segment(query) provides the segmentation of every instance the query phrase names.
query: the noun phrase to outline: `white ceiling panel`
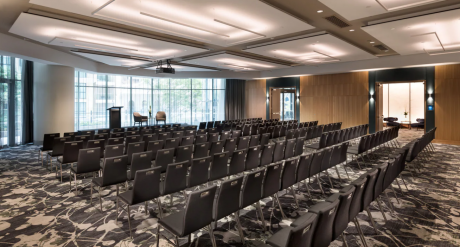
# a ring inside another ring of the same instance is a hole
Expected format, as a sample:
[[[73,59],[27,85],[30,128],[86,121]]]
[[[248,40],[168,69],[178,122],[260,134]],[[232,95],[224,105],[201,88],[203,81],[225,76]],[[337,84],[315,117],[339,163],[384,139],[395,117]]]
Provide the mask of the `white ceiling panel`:
[[[419,6],[443,1],[445,0],[318,0],[339,14],[349,20],[353,20],[386,13]]]
[[[223,46],[230,46],[251,41],[293,33],[314,28],[310,25],[296,18],[257,0],[167,0],[145,0],[141,1],[123,0],[30,0],[31,3],[83,15],[90,16],[115,22],[200,41]]]
[[[322,34],[308,37],[300,37],[298,38],[275,43],[262,44],[253,48],[246,49],[245,51],[269,57],[290,61],[299,64],[315,64],[362,60],[376,58],[376,57],[336,37],[329,34]]]
[[[274,63],[270,62],[262,61],[256,59],[225,53],[220,53],[202,57],[194,58],[187,60],[183,60],[182,63],[185,63],[197,65],[206,66],[224,69],[236,71],[258,71],[278,69],[284,68],[288,68],[289,66]]]
[[[217,70],[207,69],[203,68],[193,67],[188,66],[180,65],[171,64],[171,67],[175,69],[176,72],[190,72],[197,71],[195,72],[201,71],[206,72],[215,71],[219,71]],[[148,68],[145,69],[154,70],[157,68],[155,67],[152,67]],[[165,67],[165,65],[162,66]]]
[[[429,53],[442,53],[457,52],[456,50],[460,49],[460,32],[456,31],[460,26],[460,9],[432,14],[394,21],[363,27],[362,29],[397,52],[402,55],[406,55],[426,52]]]
[[[146,57],[153,60],[179,57],[208,51],[205,49],[199,48],[134,35],[93,27],[55,19],[24,13],[22,13],[18,18],[11,28],[10,32],[24,37],[33,40],[47,44],[72,48],[90,50],[134,56]]]

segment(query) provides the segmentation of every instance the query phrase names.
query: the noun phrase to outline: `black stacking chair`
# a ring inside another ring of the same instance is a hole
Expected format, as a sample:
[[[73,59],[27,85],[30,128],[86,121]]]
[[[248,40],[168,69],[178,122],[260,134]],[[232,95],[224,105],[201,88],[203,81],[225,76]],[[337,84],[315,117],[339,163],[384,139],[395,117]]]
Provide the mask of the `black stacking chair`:
[[[210,134],[217,134],[218,135],[219,134],[217,128],[211,128],[207,129],[207,132]]]
[[[291,129],[287,131],[286,134],[286,140],[294,139],[295,130],[293,129]]]
[[[314,237],[312,241],[312,246],[317,247],[328,247],[331,241],[333,235],[333,231],[334,221],[336,217],[337,211],[338,206],[340,202],[337,198],[334,202],[321,202],[316,204],[310,208],[309,207],[309,212],[317,214],[317,224],[315,228]]]
[[[82,145],[84,146],[81,148],[86,148],[87,146],[88,141],[90,140],[90,136],[88,135],[78,135],[80,136],[75,136],[74,141],[82,141],[83,143]]]
[[[261,135],[260,144],[262,146],[264,146],[268,144],[269,143],[271,134],[269,133],[265,133]]]
[[[126,131],[128,132],[133,131],[137,131],[138,129],[138,127],[127,127]]]
[[[294,190],[293,185],[297,183],[296,176],[298,170],[299,158],[300,157],[296,157],[296,158],[289,159],[284,162],[284,165],[281,176],[281,182],[280,191],[290,189],[297,207],[298,208],[300,208],[296,195]]]
[[[154,130],[153,128],[153,133],[157,134],[159,136],[161,134],[165,133],[165,130],[162,128],[155,128]]]
[[[238,150],[243,149],[247,149],[249,147],[249,143],[251,139],[251,136],[243,136],[244,137],[240,137],[238,140],[237,148]]]
[[[245,136],[250,136],[251,134],[251,125],[247,124],[246,123],[243,127],[242,131],[242,135]]]
[[[167,168],[168,165],[173,163],[175,149],[173,148],[169,149],[162,149],[157,151],[157,155],[155,161],[154,167],[162,167],[161,171],[162,173],[166,172]]]
[[[144,142],[145,151],[147,151],[148,146],[149,142],[153,141],[157,141],[158,139],[158,135],[156,134],[146,134],[142,137],[142,141]]]
[[[41,156],[41,157],[42,167],[43,165],[43,152],[47,152],[45,153],[52,151],[53,147],[54,139],[60,137],[60,133],[51,133],[49,134],[44,134],[43,145],[39,150],[39,156]]]
[[[334,131],[332,131],[328,133],[326,141],[326,147],[330,147],[336,144],[336,132]]]
[[[124,139],[123,137],[119,137],[117,138],[109,138],[107,142],[107,145],[115,145],[122,144],[124,143]]]
[[[211,121],[207,122],[207,124],[206,129],[210,129],[214,127],[214,122],[212,121]]]
[[[225,153],[217,153],[212,155],[214,156],[210,156],[213,158],[211,165],[209,173],[209,181],[211,181],[226,177],[228,173],[228,166],[227,168],[228,160],[228,153],[224,152]]]
[[[327,147],[327,138],[329,134],[327,133],[322,133],[320,137],[320,139],[318,143],[314,143],[306,146],[306,148],[315,149],[322,149],[326,147]]]
[[[356,217],[359,213],[361,211],[362,199],[367,181],[367,176],[365,173],[364,175],[360,177],[354,181],[348,186],[347,186],[340,190],[340,193],[346,193],[352,189],[350,188],[354,188],[354,194],[352,197],[352,201],[350,205],[348,216],[348,222],[349,222],[353,221],[359,234],[364,246],[367,246],[366,242],[359,223]]]
[[[116,133],[121,133],[125,131],[124,128],[115,128],[111,130],[113,131],[111,132]]]
[[[71,137],[71,141],[74,141],[75,137],[75,136],[79,135],[79,132],[65,132],[64,135],[64,137],[70,136]],[[55,136],[56,137],[60,137],[60,134],[59,133],[55,133],[59,135]]]
[[[310,176],[316,176],[316,180],[323,195],[324,193],[321,183],[319,179],[319,174],[322,170],[321,171],[321,166],[327,150],[324,149],[312,154],[312,159],[310,169]]]
[[[269,144],[265,146],[264,146],[260,160],[260,166],[265,166],[271,164],[273,160],[273,156],[275,148],[275,144]]]
[[[296,183],[302,183],[300,182],[304,181],[305,186],[310,197],[311,199],[311,195],[308,186],[307,182],[305,182],[306,179],[311,177],[310,173],[310,169],[312,160],[312,155],[301,155],[300,157],[296,175]]]
[[[239,214],[238,214],[240,207],[239,202],[240,202],[239,198],[244,176],[241,176],[230,180],[224,181],[221,185],[215,201],[213,213],[213,219],[215,223],[215,228],[217,228],[217,221],[232,214],[234,214],[237,225],[238,230],[241,240],[243,244],[245,243],[242,228],[239,219]]]
[[[128,155],[128,165],[131,165],[132,157],[134,153],[139,153],[144,152],[144,142],[134,142],[136,143],[131,143],[128,145],[126,154]]]
[[[326,202],[330,202],[332,203],[339,199],[339,205],[337,209],[337,213],[333,224],[333,228],[331,242],[338,238],[340,236],[342,236],[342,240],[346,243],[346,239],[342,233],[347,229],[349,221],[349,214],[350,206],[353,200],[353,194],[355,191],[355,186],[351,186],[343,189],[340,193],[336,193],[326,199]]]
[[[179,139],[183,137],[184,136],[184,132],[182,131],[175,131],[173,132],[172,133],[172,138],[179,138]]]
[[[89,130],[85,131],[79,131],[79,135],[82,135],[89,136],[89,140],[92,140],[94,136],[95,132],[95,130]]]
[[[192,137],[196,136],[196,132],[197,134],[196,130],[185,130],[184,132],[184,136],[187,136]]]
[[[153,130],[149,129],[143,129],[141,130],[140,131],[140,135],[142,139],[144,139],[142,138],[146,135],[150,135],[153,134]]]
[[[295,152],[296,139],[288,139],[288,140],[284,142],[286,143],[284,153],[284,159],[288,159],[293,157]],[[275,150],[276,152],[276,147]]]
[[[231,133],[230,131],[229,131],[222,131],[220,137],[220,141],[226,141],[229,137],[230,139]]]
[[[196,144],[195,147],[193,157],[193,159],[202,158],[209,156],[209,151],[211,144],[212,143],[207,142],[206,143]]]
[[[303,150],[305,142],[305,137],[298,137],[296,140],[295,147],[294,156],[298,156],[303,154]]]
[[[284,213],[280,202],[277,194],[280,189],[281,185],[281,176],[283,168],[283,163],[282,161],[267,166],[266,169],[264,180],[262,188],[262,198],[270,197],[274,197],[273,203],[273,207],[275,207],[275,200],[278,205],[283,219],[287,219]]]
[[[99,147],[101,151],[100,152],[100,158],[104,158],[105,146],[105,141],[102,139],[97,139],[93,140],[89,140],[86,148],[92,148]],[[95,137],[95,139],[97,135],[99,135],[98,133]]]
[[[152,153],[152,160],[155,160],[157,155],[158,150],[160,150],[164,148],[164,141],[160,140],[156,140],[158,141],[150,141],[147,146],[147,151],[151,151]]]
[[[244,209],[246,207],[251,205],[256,204],[256,208],[261,220],[264,231],[266,230],[266,226],[265,221],[259,200],[262,199],[262,186],[265,175],[266,168],[249,173],[245,176],[243,180],[243,184],[240,197],[240,209]]]
[[[90,204],[92,205],[92,199],[93,185],[98,187],[99,200],[100,204],[100,210],[103,211],[102,207],[101,188],[109,186],[116,185],[117,195],[118,197],[119,193],[119,184],[127,182],[127,171],[126,173],[128,162],[128,155],[110,158],[105,159],[105,163],[104,167],[102,171],[102,177],[93,178],[91,185],[91,200]]]
[[[202,185],[208,182],[209,170],[212,160],[213,159],[210,156],[206,157],[197,159],[193,159],[192,162],[190,169],[189,175],[187,181],[187,188],[193,188],[193,187]]]
[[[229,138],[225,140],[224,152],[228,152],[228,156],[231,157],[233,157],[233,152],[234,152],[236,148],[237,138]]]
[[[224,149],[225,141],[214,141],[216,142],[212,142],[210,148],[209,156],[214,157],[214,154],[222,153],[223,149]]]
[[[237,150],[232,153],[231,161],[230,162],[228,174],[229,176],[244,172],[246,170],[245,167],[245,160],[247,151],[245,150]]]
[[[123,148],[124,148],[123,144],[119,144],[117,145],[108,145],[105,147],[104,158],[104,159],[109,158],[121,156],[123,155]]]
[[[125,132],[125,137],[127,138],[133,136],[141,136],[139,131],[136,130],[134,131],[127,130],[129,131]]]
[[[194,137],[192,136],[185,136],[183,137],[182,137],[180,142],[180,146],[186,146],[193,145],[194,141]]]
[[[76,141],[72,142],[66,142],[64,143],[62,157],[58,157],[57,160],[60,166],[60,179],[62,183],[62,165],[65,164],[72,164],[78,161],[79,154],[79,150],[84,148],[83,147],[83,141]]]
[[[99,134],[95,134],[93,138],[93,140],[101,140],[105,143],[107,143],[107,141],[109,137],[109,133],[97,133]]]
[[[259,144],[260,139],[260,135],[252,135],[249,143],[248,147],[258,146]]]
[[[179,242],[178,238],[186,236],[209,225],[209,231],[213,247],[216,247],[215,237],[214,237],[211,224],[213,220],[213,208],[217,185],[197,191],[193,192],[187,197],[185,209],[182,211],[166,216],[158,221],[157,232],[157,246],[159,246],[160,237],[163,236],[160,231],[162,227],[171,234],[175,236],[176,244],[166,238],[167,241],[175,246],[179,247]]]
[[[250,147],[247,152],[247,156],[245,166],[245,170],[251,170],[257,168],[260,164],[261,159],[260,156],[262,152],[261,147],[262,146],[253,146],[255,147]]]
[[[241,130],[232,130],[232,138],[237,138],[241,137]]]
[[[192,160],[193,149],[193,145],[188,145],[190,146],[180,146],[176,148],[175,153],[176,159],[175,157],[175,162],[177,163],[185,161],[191,162]]]
[[[279,136],[281,137],[285,137],[287,132],[287,125],[282,125],[281,127]]]
[[[208,140],[208,142],[215,142],[219,141],[219,133],[215,132],[217,133],[209,133]]]
[[[169,138],[165,140],[164,149],[167,149],[174,148],[174,149],[178,147],[180,143],[180,139],[179,137],[177,138]]]
[[[279,138],[280,136],[281,127],[283,126],[280,125],[276,125],[274,128],[272,138],[275,139]]]
[[[292,223],[290,227],[284,227],[273,235],[267,240],[265,245],[258,245],[261,247],[311,247],[313,236],[316,226],[317,218],[317,214],[308,212],[297,219]]]
[[[141,170],[136,171],[132,190],[129,190],[118,195],[117,198],[117,213],[116,217],[117,221],[119,216],[118,209],[119,201],[120,201],[127,205],[126,209],[121,206],[121,209],[126,211],[128,215],[128,222],[130,234],[130,237],[133,238],[132,235],[130,217],[131,219],[130,210],[130,206],[144,202],[145,204],[145,213],[148,214],[148,201],[157,199],[156,200],[158,204],[160,219],[162,216],[161,201],[158,199],[160,195],[160,178],[161,172],[158,170],[162,169],[159,167],[155,167],[157,168],[152,168]]]
[[[368,150],[367,145],[367,144],[371,137],[369,136],[363,136],[362,138],[361,136],[359,143],[357,147],[350,147],[347,149],[347,153],[353,155],[351,156],[356,157],[356,160],[360,169],[361,169],[360,163],[359,162],[359,158],[361,157],[364,163],[365,161],[363,157],[364,153]]]
[[[152,151],[147,151],[145,152],[133,153],[132,156],[131,165],[130,169],[127,174],[127,180],[134,180],[136,172],[136,171],[141,170],[143,170],[151,168],[152,162]]]
[[[377,178],[379,171],[378,169],[372,169],[365,174],[367,177],[367,182],[365,186],[362,198],[360,212],[362,212],[365,210],[367,211],[368,215],[371,219],[371,223],[374,225],[373,218],[371,218],[372,216],[368,210],[368,207],[370,204],[374,199],[374,194],[375,186]],[[374,230],[377,231],[375,227],[374,228]]]
[[[284,150],[286,141],[279,141],[275,143],[275,146],[273,154],[273,163],[283,160],[284,156]]]
[[[134,143],[136,143],[141,142],[141,138],[140,135],[134,135],[132,136],[126,137],[125,142],[125,154],[127,154],[129,144]]]
[[[95,174],[100,170],[100,155],[101,151],[99,147],[95,147],[97,148],[80,149],[78,155],[77,163],[75,167],[71,165],[69,176],[69,180],[70,190],[72,189],[71,182],[72,178],[72,174],[74,174],[75,191],[76,195],[78,191],[77,188],[77,175],[82,174],[89,173],[93,173],[93,179]]]
[[[188,168],[190,164],[190,161],[184,161],[184,162],[169,164],[167,166],[166,172],[163,184],[163,186],[160,186],[162,196],[170,195],[170,207],[174,206],[173,205],[173,197],[174,193],[177,193],[183,191],[187,188],[187,174]],[[185,197],[185,192],[184,195]]]
[[[208,138],[207,139],[207,134],[197,134],[195,141],[195,145],[196,144],[206,143]]]
[[[172,136],[173,135],[169,132],[162,132],[164,133],[159,133],[158,136],[158,140],[166,140],[171,138]]]
[[[199,129],[206,129],[206,122],[200,122],[199,125]]]

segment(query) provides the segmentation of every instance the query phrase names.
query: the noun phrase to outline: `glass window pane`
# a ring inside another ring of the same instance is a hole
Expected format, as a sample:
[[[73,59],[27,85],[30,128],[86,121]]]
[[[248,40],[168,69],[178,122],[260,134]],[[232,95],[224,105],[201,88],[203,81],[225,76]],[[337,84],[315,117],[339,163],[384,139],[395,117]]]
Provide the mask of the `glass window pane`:
[[[152,113],[154,118],[156,114],[159,111],[164,111],[166,114],[167,123],[170,119],[169,104],[169,99],[170,93],[169,95],[169,90],[154,90],[153,93],[153,100]]]
[[[225,120],[225,90],[213,90],[213,121],[220,121]]]
[[[110,75],[108,75],[108,79],[107,83],[109,87],[126,88],[130,88],[130,77],[128,76]]]
[[[151,106],[151,104],[152,90],[148,89],[133,89],[132,92],[132,100],[133,98],[132,107],[133,108],[132,113],[137,112],[144,116],[149,116],[149,109]]]
[[[0,69],[0,78],[9,79],[11,79],[11,57],[7,56],[0,56],[1,59],[0,60],[1,64]]]
[[[158,79],[158,89],[169,89],[169,85],[170,79],[160,78],[162,79]]]
[[[15,144],[20,145],[22,141],[22,82],[18,80],[15,83],[14,97],[15,105]],[[20,59],[15,59],[17,60],[15,61],[20,60]],[[21,59],[21,64],[22,64],[22,60]]]
[[[201,122],[205,122],[213,120],[212,119],[212,90],[192,90],[192,123],[193,125],[197,125]]]
[[[171,89],[190,89],[191,87],[191,80],[189,79],[171,79],[170,86]]]
[[[0,146],[3,146],[8,145],[8,84],[6,83],[0,83]]]
[[[78,95],[85,95],[85,97],[80,97],[76,103],[75,107],[77,116],[79,121],[79,126],[77,126],[76,130],[94,129],[105,128],[109,128],[106,115],[107,115],[106,98],[106,88],[102,87],[80,87]],[[86,94],[81,94],[83,90]]]
[[[225,89],[225,79],[213,79],[213,89]]]
[[[171,123],[190,123],[191,113],[191,90],[170,90],[170,110],[168,122]]]
[[[135,88],[145,88],[150,89],[152,87],[151,83],[151,79],[146,77],[132,77],[132,87]]]

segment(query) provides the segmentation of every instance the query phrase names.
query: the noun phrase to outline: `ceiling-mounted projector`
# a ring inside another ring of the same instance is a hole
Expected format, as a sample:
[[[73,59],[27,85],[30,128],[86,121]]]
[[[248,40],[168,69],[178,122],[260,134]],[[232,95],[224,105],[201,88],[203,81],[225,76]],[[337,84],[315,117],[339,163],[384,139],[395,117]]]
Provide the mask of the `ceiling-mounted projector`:
[[[170,60],[166,60],[167,64],[167,67],[162,67],[162,61],[160,60],[157,65],[156,72],[156,74],[163,74],[161,73],[170,74],[175,74],[175,69],[171,67]]]

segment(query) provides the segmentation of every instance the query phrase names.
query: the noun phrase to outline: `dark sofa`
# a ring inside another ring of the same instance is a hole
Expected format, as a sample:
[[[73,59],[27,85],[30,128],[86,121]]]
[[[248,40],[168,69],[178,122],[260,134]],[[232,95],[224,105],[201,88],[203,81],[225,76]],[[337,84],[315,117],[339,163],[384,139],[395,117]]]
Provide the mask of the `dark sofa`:
[[[387,126],[398,126],[401,124],[395,121],[398,121],[398,118],[390,117],[387,118],[384,118],[384,121],[386,121]]]
[[[426,121],[422,118],[417,118],[416,121],[416,123],[412,123],[411,126],[413,128],[417,128],[417,130],[420,129],[424,129],[425,125],[424,121],[425,122]]]

